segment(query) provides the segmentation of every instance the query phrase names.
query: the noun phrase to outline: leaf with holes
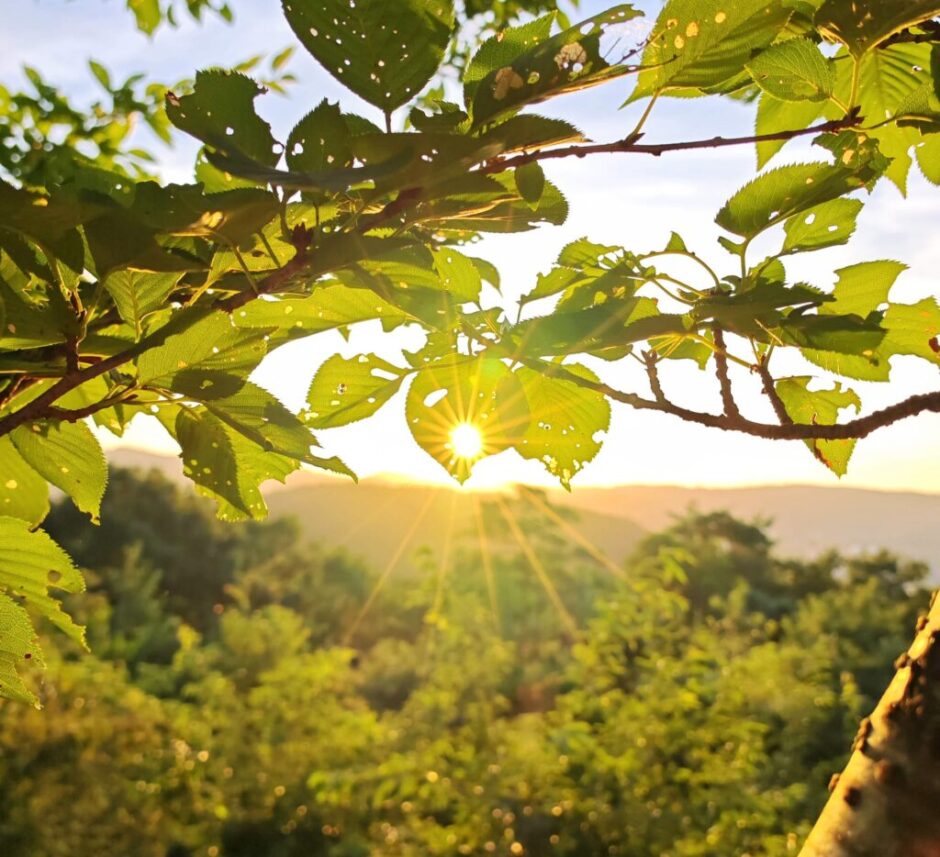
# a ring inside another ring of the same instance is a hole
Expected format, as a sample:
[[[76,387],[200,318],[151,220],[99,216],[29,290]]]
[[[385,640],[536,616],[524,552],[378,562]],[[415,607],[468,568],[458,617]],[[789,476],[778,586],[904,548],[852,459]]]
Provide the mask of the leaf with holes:
[[[792,11],[780,0],[669,0],[661,11],[643,55],[636,88],[629,98],[630,102],[658,93],[688,95],[700,94],[740,76],[745,65],[756,53],[770,45],[788,21]]]
[[[924,22],[940,14],[940,2],[936,0],[825,0],[816,13],[815,24],[823,35],[846,46],[854,56],[860,57],[899,32]]]
[[[65,552],[44,531],[31,531],[29,522],[11,517],[0,517],[0,633],[0,695],[37,704],[36,698],[26,687],[17,674],[17,667],[31,660],[42,666],[41,654],[33,627],[26,610],[16,601],[21,601],[84,646],[84,629],[76,624],[62,609],[59,601],[48,594],[50,587],[73,593],[84,591],[84,579]]]
[[[18,452],[9,437],[1,437],[0,442],[0,512],[4,516],[13,517],[24,520],[37,527],[49,512],[48,486],[46,480],[29,465]]]
[[[766,172],[743,187],[731,197],[715,218],[722,228],[750,240],[769,227],[799,213],[863,187],[869,172],[864,168],[857,171],[821,162],[784,166]]]
[[[808,376],[780,379],[774,387],[787,413],[795,423],[807,425],[832,425],[837,423],[840,410],[852,407],[858,412],[861,408],[861,401],[854,391],[844,388],[838,383],[830,390],[809,390],[808,385],[814,380]],[[846,474],[848,462],[855,448],[856,439],[842,440],[806,440],[806,445],[820,462],[839,476]]]
[[[198,492],[216,501],[218,505],[218,517],[223,520],[263,519],[268,511],[259,487],[266,481],[274,478],[281,482],[300,465],[297,460],[261,448],[203,407],[179,409],[173,432],[179,445],[185,475],[195,483]]]
[[[419,446],[462,484],[470,476],[474,463],[481,457],[495,454],[516,444],[523,436],[529,424],[529,411],[521,383],[505,364],[498,360],[484,357],[462,361],[451,357],[419,371],[407,394],[406,403],[406,418],[413,437]],[[478,449],[471,454],[461,454],[460,444],[455,444],[455,434],[458,430],[476,437]]]
[[[855,230],[857,216],[863,205],[861,200],[838,198],[799,213],[784,222],[785,238],[782,250],[783,255],[816,250],[847,243]]]
[[[490,70],[473,89],[471,112],[474,124],[478,126],[527,105],[566,93],[590,87],[629,73],[632,69],[627,63],[625,54],[617,54],[619,40],[615,29],[643,13],[623,3],[547,39],[541,38],[531,47],[528,40],[518,45],[522,50],[511,58],[504,52],[499,53],[503,64]]]
[[[516,449],[522,457],[541,461],[550,474],[558,478],[564,488],[570,491],[570,480],[596,456],[603,444],[597,435],[609,429],[611,409],[610,404],[603,394],[580,386],[564,378],[553,376],[549,368],[538,371],[523,366],[516,373],[523,388],[531,415],[531,422],[523,437],[516,445]],[[566,364],[563,368],[567,372],[595,382],[599,380],[592,371],[578,364]]]
[[[43,421],[25,424],[13,430],[10,437],[17,451],[33,470],[67,494],[79,510],[90,515],[94,522],[98,522],[101,502],[107,483],[107,465],[99,443],[89,427],[83,422],[63,422]]]
[[[454,26],[453,0],[398,0],[392,10],[386,0],[314,0],[283,0],[283,10],[288,22],[303,45],[336,79],[366,101],[388,113],[417,96],[437,70],[442,60]]]
[[[307,397],[309,409],[304,415],[308,423],[316,428],[330,428],[348,424],[371,416],[397,392],[406,376],[403,370],[372,354],[362,354],[348,359],[338,355],[331,356],[321,365],[313,379]]]
[[[214,69],[197,72],[192,94],[180,97],[169,91],[166,97],[166,115],[175,126],[221,152],[238,153],[272,167],[280,158],[280,148],[271,133],[270,126],[256,114],[253,100],[265,91],[259,84],[240,73]]]

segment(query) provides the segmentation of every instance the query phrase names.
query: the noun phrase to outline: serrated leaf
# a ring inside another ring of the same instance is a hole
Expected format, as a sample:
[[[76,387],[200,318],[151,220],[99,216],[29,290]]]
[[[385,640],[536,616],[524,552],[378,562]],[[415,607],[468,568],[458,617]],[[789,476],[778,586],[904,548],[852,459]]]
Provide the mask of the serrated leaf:
[[[472,107],[474,97],[482,81],[489,76],[549,38],[553,22],[557,19],[553,12],[520,25],[504,28],[497,34],[483,41],[469,61],[463,75],[464,103],[468,110]]]
[[[144,385],[172,387],[174,376],[185,372],[191,383],[194,372],[224,372],[232,376],[239,375],[243,379],[258,365],[267,352],[267,346],[259,331],[238,329],[226,313],[214,312],[199,317],[196,312],[184,316],[185,309],[173,317],[181,332],[168,336],[162,345],[145,350],[137,360],[139,382]],[[233,391],[229,390],[220,395],[227,395]]]
[[[451,0],[399,0],[392,11],[386,0],[358,0],[354,5],[345,0],[283,0],[283,10],[288,22],[303,45],[337,80],[366,101],[388,113],[415,97],[435,73],[442,60],[454,26],[454,12]]]
[[[13,598],[18,599],[84,646],[84,629],[76,624],[62,609],[59,601],[49,594],[50,586],[72,593],[84,590],[84,580],[65,552],[44,531],[31,531],[29,522],[11,517],[0,517],[0,656],[0,695],[36,704],[36,699],[17,676],[17,667],[33,659],[41,666],[41,655],[32,624],[26,612]]]
[[[795,215],[784,222],[785,236],[782,252],[788,254],[817,250],[846,243],[855,231],[857,215],[863,206],[861,200],[837,198]]]
[[[570,490],[570,480],[596,456],[602,445],[597,436],[609,428],[611,407],[604,394],[579,386],[571,381],[522,366],[516,374],[522,385],[531,416],[531,422],[515,448],[522,457],[541,461],[549,473],[558,478],[565,490]],[[599,380],[591,370],[578,364],[565,364],[565,371],[593,381]]]
[[[45,479],[66,493],[80,511],[89,514],[94,522],[98,523],[101,503],[108,479],[107,465],[99,443],[90,428],[83,422],[64,422],[45,421],[23,424],[9,433],[13,444],[26,463]]]
[[[516,185],[523,199],[532,207],[537,207],[542,195],[545,184],[545,174],[538,162],[532,161],[517,168],[515,172]]]
[[[716,222],[723,228],[735,234],[751,239],[767,228],[792,216],[864,186],[867,174],[864,170],[855,171],[821,162],[784,166],[766,172],[743,187],[725,204],[716,217]]]
[[[940,134],[934,134],[927,137],[917,145],[915,150],[919,168],[926,179],[935,185],[940,185]]]
[[[414,319],[410,314],[385,300],[369,289],[348,287],[344,285],[330,285],[317,288],[308,298],[289,298],[276,301],[256,301],[239,310],[233,317],[236,325],[241,328],[252,328],[289,329],[311,333],[340,328],[363,321],[379,319],[387,329]]]
[[[773,45],[753,58],[745,66],[761,89],[784,101],[826,101],[832,94],[835,76],[828,60],[814,43],[804,38],[794,38]]]
[[[822,34],[832,40],[845,44],[854,56],[859,57],[875,48],[896,33],[940,15],[940,2],[936,0],[826,0],[817,11],[814,22]]]
[[[889,260],[882,260],[859,263],[836,270],[837,280],[833,293],[835,301],[820,308],[821,314],[842,314],[853,313],[864,318],[887,302],[890,290],[901,273],[908,268],[902,263]]]
[[[133,328],[139,340],[142,331],[143,320],[147,314],[163,307],[168,296],[180,279],[180,273],[153,273],[128,270],[114,272],[105,279],[104,286],[113,299],[119,314],[124,321]]]
[[[308,422],[316,428],[330,428],[351,423],[366,418],[374,413],[398,391],[406,375],[400,368],[372,354],[364,354],[348,359],[338,355],[328,358],[317,371],[309,389],[307,400],[310,409],[305,415]]]
[[[202,407],[180,409],[176,419],[174,433],[180,447],[185,475],[193,481],[200,493],[213,499],[218,503],[218,516],[224,520],[263,519],[267,513],[267,508],[260,490],[261,484],[270,479],[282,481],[300,465],[296,460],[262,449]]]
[[[628,101],[633,101],[656,93],[677,90],[682,94],[690,94],[718,86],[740,75],[742,69],[755,53],[771,44],[789,19],[791,12],[780,0],[739,0],[732,3],[727,0],[669,0],[661,11],[643,55],[636,88]]]
[[[501,151],[507,153],[520,150],[533,151],[550,146],[582,142],[587,139],[579,129],[565,120],[530,114],[523,114],[510,117],[505,121],[488,128],[480,138],[483,143],[498,143]]]
[[[795,423],[814,425],[834,425],[841,410],[853,406],[858,413],[862,402],[854,391],[842,388],[838,383],[830,390],[809,390],[808,385],[813,380],[809,375],[782,379],[776,382],[775,388],[788,414]],[[844,475],[856,443],[855,439],[841,440],[809,440],[805,442],[816,458],[838,476]]]
[[[798,130],[808,127],[821,116],[826,106],[824,102],[803,101],[787,102],[774,97],[765,91],[761,95],[758,104],[755,123],[755,134],[759,136],[771,134],[782,131]],[[772,157],[786,145],[787,140],[763,140],[756,143],[758,169],[762,169]]]
[[[29,466],[17,451],[9,437],[1,437],[0,442],[0,511],[2,515],[24,520],[37,527],[49,512],[48,486],[45,479]]]
[[[312,446],[317,446],[317,440],[306,425],[269,392],[249,381],[243,384],[232,396],[210,399],[204,403],[206,410],[239,434],[265,451],[274,453],[333,472],[355,476],[337,457],[326,458],[311,451]]]
[[[265,88],[241,73],[214,69],[197,72],[192,94],[180,97],[168,92],[166,99],[166,115],[177,128],[224,152],[237,152],[263,164],[273,166],[280,157],[280,149],[271,133],[270,126],[256,114],[253,101]]]
[[[473,91],[471,113],[475,126],[491,121],[500,115],[561,94],[590,87],[629,73],[631,69],[623,57],[616,56],[616,38],[607,38],[608,30],[641,15],[640,11],[629,5],[621,4],[588,19],[547,39],[542,39],[488,72]],[[605,41],[614,42],[614,48],[609,51],[604,47]]]
[[[434,267],[440,278],[440,286],[459,302],[475,302],[479,300],[482,283],[482,279],[479,270],[472,260],[451,247],[443,247],[432,250]]]
[[[413,437],[420,447],[439,463],[461,484],[469,477],[475,462],[481,457],[495,454],[514,445],[524,433],[529,423],[529,411],[521,384],[505,364],[496,359],[481,358],[456,362],[446,359],[439,365],[426,367],[418,372],[406,397],[406,418]],[[470,458],[459,455],[452,438],[455,429],[466,426],[479,433],[480,452]]]
[[[330,104],[325,98],[316,108],[301,119],[290,133],[286,146],[286,163],[291,170],[302,172],[315,172],[352,166],[353,156],[348,142],[349,130],[338,104]]]

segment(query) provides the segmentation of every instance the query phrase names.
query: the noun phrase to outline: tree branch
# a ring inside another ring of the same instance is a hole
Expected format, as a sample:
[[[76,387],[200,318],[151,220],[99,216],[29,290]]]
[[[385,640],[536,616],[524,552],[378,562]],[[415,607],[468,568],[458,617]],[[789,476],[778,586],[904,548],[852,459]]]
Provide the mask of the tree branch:
[[[781,425],[793,425],[793,420],[789,415],[782,400],[776,390],[774,380],[769,371],[768,359],[768,355],[763,356],[757,360],[757,370],[762,382],[763,391],[770,402]]]
[[[641,144],[636,141],[640,138],[633,136],[609,143],[572,145],[558,148],[528,152],[503,160],[495,160],[481,167],[480,173],[495,173],[522,166],[531,162],[571,157],[581,158],[588,155],[599,154],[630,153],[647,154],[657,157],[669,152],[708,149],[751,144],[768,141],[785,141],[807,135],[839,131],[858,126],[862,120],[860,116],[853,114],[843,118],[822,123],[802,129],[795,129],[750,136],[727,137],[718,136],[705,139],[656,144]]]
[[[918,622],[916,639],[896,663],[896,674],[870,717],[864,719],[854,742],[852,755],[842,774],[834,776],[831,784],[832,794],[799,856],[806,857],[926,857],[937,854],[940,844],[940,739],[940,600],[935,593],[930,612]]]
[[[601,393],[611,399],[628,405],[639,410],[652,410],[670,414],[685,421],[723,430],[734,431],[771,440],[838,440],[863,438],[877,430],[907,418],[926,412],[940,413],[940,391],[915,395],[903,401],[846,423],[831,425],[793,423],[781,424],[769,424],[756,422],[739,415],[716,414],[694,411],[668,401],[658,401],[646,399],[639,395],[618,390],[607,384],[582,377],[568,371],[563,365],[546,363],[542,360],[522,357],[520,362],[549,376],[553,376]]]
[[[729,372],[727,349],[722,328],[714,324],[713,333],[716,348],[715,350],[716,372],[719,382],[724,412],[727,417],[740,417],[741,414],[734,398]]]

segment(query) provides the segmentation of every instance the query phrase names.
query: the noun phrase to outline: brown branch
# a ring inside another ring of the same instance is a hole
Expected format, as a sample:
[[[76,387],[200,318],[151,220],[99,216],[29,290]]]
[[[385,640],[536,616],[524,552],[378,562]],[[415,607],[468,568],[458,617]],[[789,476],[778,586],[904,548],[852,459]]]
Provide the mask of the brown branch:
[[[729,417],[741,417],[740,411],[734,398],[729,372],[727,349],[723,329],[716,324],[713,328],[715,347],[716,372],[719,382],[722,402],[725,415]]]
[[[770,373],[767,355],[757,360],[757,370],[762,383],[763,391],[770,402],[781,425],[792,425],[793,421],[788,413],[782,400],[776,390],[774,380]]]
[[[720,136],[704,139],[656,144],[639,144],[637,135],[607,143],[573,145],[552,149],[527,152],[504,160],[495,160],[483,166],[479,171],[483,173],[496,173],[522,166],[531,162],[570,157],[582,157],[595,154],[631,153],[648,154],[657,157],[670,152],[718,148],[772,141],[785,141],[807,135],[839,131],[858,126],[862,120],[860,116],[853,114],[840,119],[829,121],[805,128],[788,130],[764,134],[734,137],[724,137]]]
[[[650,351],[643,353],[643,360],[652,393],[656,402],[662,404],[667,404],[668,401],[664,393],[658,371],[658,355]]]
[[[685,421],[723,430],[734,431],[771,440],[839,440],[864,438],[875,431],[907,418],[924,413],[940,413],[940,391],[915,395],[903,401],[842,424],[828,425],[795,423],[779,424],[760,423],[739,415],[733,416],[695,411],[667,401],[654,401],[569,372],[564,366],[532,358],[519,358],[522,363],[547,375],[558,377],[582,387],[599,392],[611,399],[628,405],[639,410],[651,410],[670,414]]]

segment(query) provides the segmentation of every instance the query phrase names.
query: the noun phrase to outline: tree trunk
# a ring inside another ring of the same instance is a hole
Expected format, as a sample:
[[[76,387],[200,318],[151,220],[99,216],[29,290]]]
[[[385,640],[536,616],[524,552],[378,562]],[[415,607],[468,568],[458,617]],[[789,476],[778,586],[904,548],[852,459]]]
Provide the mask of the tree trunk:
[[[863,719],[850,759],[842,774],[833,777],[830,797],[799,857],[940,857],[940,597],[935,592],[929,615],[919,620],[916,637],[910,649],[896,662],[897,672],[870,718]]]

